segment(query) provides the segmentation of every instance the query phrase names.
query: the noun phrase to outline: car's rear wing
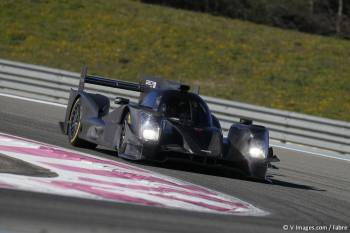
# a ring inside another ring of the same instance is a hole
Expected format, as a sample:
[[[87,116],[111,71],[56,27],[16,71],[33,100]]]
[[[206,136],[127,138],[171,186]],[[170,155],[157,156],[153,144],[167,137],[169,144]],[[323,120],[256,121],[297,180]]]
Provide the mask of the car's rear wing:
[[[143,84],[125,81],[118,80],[114,80],[106,78],[93,75],[88,75],[87,72],[87,68],[85,65],[82,69],[80,79],[78,90],[83,92],[85,85],[85,83],[103,86],[128,90],[132,91],[143,92],[145,88]]]
[[[119,80],[114,80],[103,77],[92,75],[87,75],[87,68],[85,65],[82,69],[80,79],[79,86],[78,90],[80,91],[84,90],[85,83],[122,89],[139,92],[146,92],[151,89],[174,90],[180,90],[186,92],[190,90],[190,86],[179,83],[174,81],[164,80],[159,78],[153,77],[147,77],[143,79],[140,83],[131,82]],[[199,93],[199,86],[192,91],[198,95]]]

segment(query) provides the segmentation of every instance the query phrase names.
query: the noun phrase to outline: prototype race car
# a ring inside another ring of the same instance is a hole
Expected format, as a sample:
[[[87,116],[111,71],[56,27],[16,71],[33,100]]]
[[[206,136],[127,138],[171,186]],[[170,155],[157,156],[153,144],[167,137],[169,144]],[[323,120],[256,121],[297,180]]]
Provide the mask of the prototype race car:
[[[145,78],[139,83],[114,80],[87,74],[87,68],[82,68],[79,86],[77,90],[71,90],[64,123],[60,122],[62,132],[67,135],[70,143],[74,146],[93,148],[99,145],[118,151],[117,156],[131,160],[144,160],[163,161],[170,157],[177,157],[211,164],[220,163],[241,170],[250,177],[265,179],[267,170],[271,162],[279,161],[269,146],[269,130],[262,126],[252,124],[252,120],[242,119],[239,123],[235,123],[229,128],[228,136],[224,137],[219,121],[211,112],[206,103],[196,92],[190,92],[190,87],[173,81],[169,81],[156,78]],[[86,83],[141,92],[138,103],[132,103],[126,98],[116,97],[115,102],[118,106],[115,110],[110,110],[110,99],[104,95],[89,93],[83,90]]]

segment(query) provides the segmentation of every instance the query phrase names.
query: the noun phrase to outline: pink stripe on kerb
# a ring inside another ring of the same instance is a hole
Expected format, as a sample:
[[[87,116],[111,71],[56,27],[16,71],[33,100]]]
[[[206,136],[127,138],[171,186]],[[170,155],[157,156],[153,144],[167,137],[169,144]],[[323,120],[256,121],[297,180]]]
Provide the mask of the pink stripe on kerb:
[[[0,188],[11,188],[12,189],[16,187],[16,186],[9,184],[0,182]]]
[[[135,173],[125,172],[120,171],[116,170],[111,171],[105,170],[92,169],[77,167],[66,165],[50,163],[44,163],[46,164],[53,167],[64,170],[69,171],[86,174],[92,174],[107,177],[114,177],[118,178],[134,180],[141,181],[155,182],[164,184],[183,188],[194,191],[205,192],[203,193],[215,194],[215,193],[203,188],[193,185],[182,184],[178,184],[174,182],[151,175],[144,175]]]
[[[104,191],[106,190],[102,190],[95,186],[90,186],[88,185],[71,182],[63,181],[53,181],[49,182],[45,181],[45,183],[60,187],[66,189],[68,189],[80,191],[96,195],[103,198],[117,201],[133,203],[146,205],[151,206],[155,206],[160,207],[165,206],[161,204],[156,202],[150,201],[140,198],[133,197],[119,193]]]
[[[51,181],[50,184],[57,186],[62,188],[75,190],[84,192],[96,195],[103,198],[119,201],[126,202],[130,202],[138,204],[142,204],[152,206],[163,206],[162,204],[155,202],[150,201],[140,198],[133,197],[130,195],[126,195],[118,193],[102,190],[102,187],[92,186],[73,182],[59,181]],[[226,208],[209,204],[199,201],[191,200],[174,196],[162,194],[152,193],[147,193],[148,195],[156,197],[154,199],[160,198],[179,201],[202,207],[207,209],[216,211],[221,212],[233,212],[237,209],[242,207],[236,206],[230,208]]]
[[[49,169],[58,174],[58,177],[50,178],[30,177],[15,175],[6,176],[0,173],[0,188],[4,188],[33,191],[99,200],[104,200],[161,207],[173,207],[183,209],[226,214],[249,215],[260,215],[265,213],[246,202],[240,200],[209,189],[179,180],[131,165],[94,156],[26,139],[0,133],[0,152],[6,155]]]
[[[40,148],[35,148],[11,146],[0,146],[0,150],[5,151],[12,152],[21,153],[25,155],[29,155],[50,158],[67,160],[76,161],[86,161],[90,162],[103,164],[116,166],[125,169],[137,171],[147,173],[149,173],[149,171],[133,166],[131,166],[121,163],[94,158],[76,153],[72,152],[51,147],[43,146],[38,147]]]
[[[181,198],[174,196],[168,196],[160,194],[150,194],[153,196],[162,198],[166,198],[170,200],[174,200],[183,202],[192,204],[198,206],[203,207],[207,209],[216,211],[220,212],[224,212],[235,211],[236,208],[240,208],[238,207],[232,209],[230,208],[226,208],[209,204],[205,203],[206,202],[197,201]]]
[[[196,192],[192,192],[184,190],[179,190],[174,188],[164,187],[153,187],[141,185],[125,184],[113,182],[105,181],[94,179],[82,177],[79,177],[79,181],[80,180],[97,184],[103,185],[107,185],[124,188],[136,190],[139,190],[151,192],[157,192],[161,194],[167,193],[166,194],[176,193],[194,197],[220,203],[227,204],[235,208],[247,208],[249,205],[239,202],[229,201],[219,198],[216,196],[212,196]]]

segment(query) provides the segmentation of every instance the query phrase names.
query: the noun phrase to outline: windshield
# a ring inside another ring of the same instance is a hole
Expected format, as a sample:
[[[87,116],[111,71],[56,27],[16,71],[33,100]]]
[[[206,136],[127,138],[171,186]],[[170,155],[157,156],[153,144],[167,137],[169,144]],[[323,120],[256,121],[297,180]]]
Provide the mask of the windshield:
[[[151,91],[147,93],[143,97],[140,102],[140,105],[148,108],[157,109],[159,104],[160,98],[160,92],[158,91]]]
[[[197,96],[190,93],[183,93],[176,91],[178,92],[170,92],[164,95],[161,102],[160,106],[161,110],[165,115],[167,117],[171,120],[180,122],[195,126],[210,126],[209,115],[209,111],[206,105],[202,99]]]

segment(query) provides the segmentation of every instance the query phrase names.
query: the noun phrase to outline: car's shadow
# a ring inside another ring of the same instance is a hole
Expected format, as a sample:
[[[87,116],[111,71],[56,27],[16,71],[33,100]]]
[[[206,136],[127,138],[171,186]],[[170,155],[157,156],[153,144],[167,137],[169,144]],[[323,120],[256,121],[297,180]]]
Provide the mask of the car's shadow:
[[[255,179],[248,177],[237,169],[233,169],[220,165],[208,165],[196,163],[191,161],[175,159],[170,159],[164,162],[137,161],[132,161],[124,160],[130,164],[137,164],[142,166],[162,168],[167,169],[187,172],[196,173],[214,176],[221,177],[236,179],[248,181],[261,183],[265,183],[271,185],[276,185],[284,187],[298,189],[306,190],[323,191],[327,191],[312,186],[295,183],[284,181],[276,178],[279,177],[285,177],[285,175],[279,174],[275,172],[268,172],[267,180]],[[115,152],[98,148],[96,150],[104,154],[115,157]]]
[[[322,191],[326,191],[312,186],[283,181],[276,178],[280,174],[268,173],[268,180],[254,179],[248,177],[240,171],[236,169],[226,168],[228,167],[217,165],[219,166],[209,166],[201,164],[193,163],[189,161],[175,160],[169,160],[163,163],[155,164],[159,167],[176,170],[204,174],[214,176],[230,178],[262,183],[276,185],[291,188],[307,190]],[[149,165],[155,165],[154,164]]]

